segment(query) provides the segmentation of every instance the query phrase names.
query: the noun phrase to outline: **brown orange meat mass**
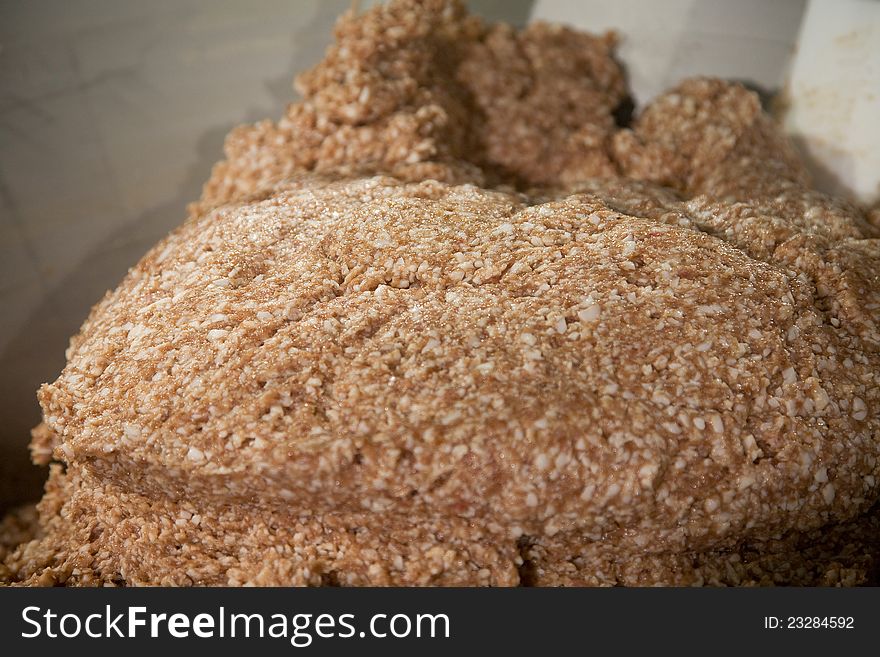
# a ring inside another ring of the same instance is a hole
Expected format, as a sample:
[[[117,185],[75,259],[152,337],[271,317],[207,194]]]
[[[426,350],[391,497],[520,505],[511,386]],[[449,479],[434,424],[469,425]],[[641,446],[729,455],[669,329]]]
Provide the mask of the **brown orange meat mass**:
[[[296,82],[303,97],[280,120],[236,128],[188,220],[162,241],[97,305],[71,345],[63,374],[38,393],[45,417],[32,442],[36,462],[56,461],[36,519],[11,515],[0,529],[0,579],[23,584],[326,584],[361,585],[860,584],[871,580],[880,562],[880,238],[864,211],[811,189],[804,169],[751,91],[719,80],[692,79],[652,102],[629,127],[618,118],[628,96],[612,35],[597,37],[539,23],[520,31],[471,18],[454,1],[400,1],[342,17],[326,59]]]

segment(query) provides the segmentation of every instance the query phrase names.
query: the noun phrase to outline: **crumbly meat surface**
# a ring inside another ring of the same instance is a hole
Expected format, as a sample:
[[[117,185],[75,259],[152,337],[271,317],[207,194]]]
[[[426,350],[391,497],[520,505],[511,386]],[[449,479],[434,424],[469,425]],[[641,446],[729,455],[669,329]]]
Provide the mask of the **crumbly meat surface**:
[[[559,26],[536,23],[519,32],[505,24],[487,25],[464,11],[462,4],[445,0],[394,2],[360,16],[344,14],[336,29],[336,43],[317,67],[297,78],[296,86],[304,101],[290,105],[281,120],[237,127],[226,139],[226,159],[216,165],[200,201],[190,208],[194,215],[210,207],[270,191],[277,181],[304,171],[385,172],[407,181],[435,180],[481,184],[515,183],[523,186],[617,175],[610,149],[615,128],[614,111],[628,99],[623,70],[612,57],[615,35],[592,36]]]
[[[62,376],[39,391],[45,422],[34,431],[34,460],[56,459],[33,539],[8,552],[0,578],[26,584],[770,584],[859,584],[870,580],[878,565],[880,474],[880,241],[872,215],[810,189],[804,169],[751,92],[720,80],[692,79],[652,102],[629,128],[616,125],[615,110],[627,99],[623,73],[612,55],[614,36],[595,37],[540,24],[522,30],[481,24],[453,2],[396,2],[343,18],[325,61],[297,81],[303,97],[278,121],[236,128],[188,220],[147,254],[96,307],[71,345]]]
[[[857,520],[809,532],[787,532],[770,540],[743,542],[732,550],[676,551],[630,549],[608,540],[569,536],[523,536],[511,541],[507,526],[449,515],[383,514],[380,523],[371,511],[304,514],[296,509],[266,509],[258,505],[218,506],[143,496],[82,473],[67,474],[54,465],[40,510],[46,538],[23,545],[6,563],[15,573],[33,573],[26,582],[31,585],[153,585],[176,586],[204,585],[409,586],[508,586],[718,585],[751,586],[782,584],[854,585],[876,576],[876,562],[867,546],[876,545],[880,534],[880,514],[875,513]]]

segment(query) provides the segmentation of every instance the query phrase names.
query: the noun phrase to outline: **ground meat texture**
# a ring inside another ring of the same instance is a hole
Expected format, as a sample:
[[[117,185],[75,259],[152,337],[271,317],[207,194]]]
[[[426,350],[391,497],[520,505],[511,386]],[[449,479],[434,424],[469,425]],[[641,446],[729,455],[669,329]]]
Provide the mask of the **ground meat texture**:
[[[186,222],[153,248],[95,308],[72,342],[62,376],[38,392],[45,420],[34,432],[34,461],[57,460],[36,514],[3,524],[0,579],[23,584],[370,585],[861,584],[875,576],[878,560],[880,243],[875,215],[811,189],[803,167],[751,92],[720,80],[692,79],[654,101],[627,128],[614,121],[628,94],[611,35],[593,36],[538,23],[520,31],[470,18],[458,3],[397,1],[342,18],[326,60],[297,80],[303,96],[280,120],[237,128]]]

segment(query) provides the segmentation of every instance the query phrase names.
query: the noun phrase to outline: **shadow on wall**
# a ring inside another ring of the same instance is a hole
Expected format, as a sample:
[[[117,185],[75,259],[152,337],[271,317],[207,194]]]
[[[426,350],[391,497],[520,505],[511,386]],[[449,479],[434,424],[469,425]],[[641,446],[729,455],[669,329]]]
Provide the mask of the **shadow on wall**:
[[[185,217],[185,204],[197,199],[214,163],[222,156],[222,145],[226,134],[237,123],[279,117],[286,103],[296,99],[290,85],[295,75],[319,61],[331,37],[331,30],[336,18],[350,3],[343,1],[314,3],[309,27],[291,36],[289,65],[283,75],[271,76],[262,83],[271,101],[249,106],[247,96],[238,95],[223,109],[229,120],[206,130],[197,140],[195,162],[181,179],[175,194],[163,194],[163,203],[107,218],[112,228],[93,240],[87,251],[77,255],[77,263],[58,282],[41,292],[40,300],[0,350],[0,514],[5,509],[38,498],[47,469],[34,467],[30,462],[27,446],[30,430],[41,418],[34,393],[42,383],[55,380],[64,365],[64,353],[70,336],[76,332],[93,304],[115,285],[147,250]],[[503,20],[518,25],[526,24],[533,0],[476,0],[469,3],[472,10],[490,20]],[[184,78],[168,81],[167,97],[173,98],[188,89],[186,66],[179,73]],[[76,148],[77,131],[71,127],[71,143],[54,143],[51,148],[56,150]],[[99,194],[114,194],[114,187],[105,180],[93,180]],[[43,221],[44,217],[18,212],[16,222]],[[223,80],[224,69],[218,66],[216,73],[218,84]],[[44,150],[48,168],[53,152]],[[117,199],[109,199],[108,207],[118,208]],[[6,198],[10,214],[16,204]],[[0,134],[9,127],[0,120]],[[0,262],[5,279],[7,264]],[[111,78],[104,82],[110,85],[117,83]]]

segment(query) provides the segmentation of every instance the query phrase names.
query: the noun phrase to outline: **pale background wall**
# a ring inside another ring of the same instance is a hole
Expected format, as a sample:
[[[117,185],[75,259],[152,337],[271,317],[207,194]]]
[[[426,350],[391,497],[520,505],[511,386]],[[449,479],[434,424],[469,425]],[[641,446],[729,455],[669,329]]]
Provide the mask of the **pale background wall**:
[[[615,29],[620,32],[619,56],[627,65],[631,87],[638,103],[643,104],[684,78],[696,75],[710,75],[753,82],[769,90],[778,89],[784,84],[791,55],[795,47],[806,0],[664,0],[649,2],[642,0],[536,0],[531,18],[565,23],[575,27],[597,31]]]

